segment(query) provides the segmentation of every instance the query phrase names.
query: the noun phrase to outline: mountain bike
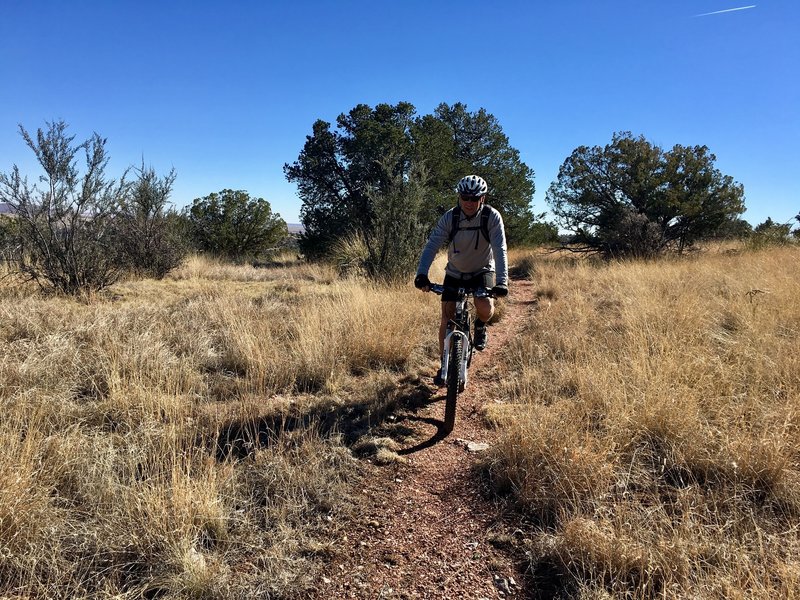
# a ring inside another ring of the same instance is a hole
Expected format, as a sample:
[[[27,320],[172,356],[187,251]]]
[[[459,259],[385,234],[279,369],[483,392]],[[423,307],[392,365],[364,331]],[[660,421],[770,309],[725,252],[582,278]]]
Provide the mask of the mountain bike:
[[[468,371],[474,350],[472,335],[472,327],[474,306],[468,302],[469,298],[489,298],[494,297],[490,290],[483,288],[472,289],[464,288],[447,288],[440,284],[430,284],[430,291],[438,295],[442,294],[446,289],[457,293],[457,297],[454,317],[448,322],[441,361],[441,375],[447,388],[444,424],[444,429],[447,434],[453,430],[455,422],[457,395],[465,390],[468,379]]]

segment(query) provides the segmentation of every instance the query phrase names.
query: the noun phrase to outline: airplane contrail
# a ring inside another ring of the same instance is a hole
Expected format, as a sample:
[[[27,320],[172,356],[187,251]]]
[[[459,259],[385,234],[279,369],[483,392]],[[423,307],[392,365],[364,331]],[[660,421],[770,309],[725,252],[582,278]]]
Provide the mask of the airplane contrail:
[[[722,10],[706,13],[695,15],[695,17],[699,17],[719,14],[736,11],[744,10],[754,8],[758,5],[750,5],[748,6],[728,9]]]

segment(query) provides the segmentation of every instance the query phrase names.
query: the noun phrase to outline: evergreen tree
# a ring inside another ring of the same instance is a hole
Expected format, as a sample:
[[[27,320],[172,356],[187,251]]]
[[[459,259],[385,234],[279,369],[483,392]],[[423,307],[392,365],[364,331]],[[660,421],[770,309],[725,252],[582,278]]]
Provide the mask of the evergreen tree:
[[[460,178],[473,172],[489,181],[490,191],[488,202],[503,212],[510,241],[525,241],[535,221],[530,206],[534,190],[532,170],[521,162],[518,151],[511,147],[496,118],[482,109],[471,114],[463,104],[440,104],[433,115],[418,116],[412,104],[401,102],[396,105],[380,104],[373,108],[363,104],[338,117],[335,130],[327,123],[318,119],[297,160],[283,167],[288,180],[297,184],[302,203],[301,216],[305,231],[300,240],[301,248],[309,258],[318,258],[329,253],[337,239],[356,233],[366,240],[374,238],[376,199],[396,193],[398,182],[409,183],[413,168],[423,168],[426,174],[424,185],[416,184],[414,195],[420,199],[400,213],[402,218],[413,219],[432,228],[439,214],[456,203],[455,186]],[[391,167],[387,167],[387,157],[391,157]]]
[[[247,192],[226,189],[195,200],[185,213],[188,223],[188,234],[195,247],[199,250],[237,260],[254,258],[262,255],[273,249],[288,236],[287,225],[280,215],[272,213],[270,203],[261,198],[251,198]]]
[[[578,147],[562,165],[557,179],[549,188],[547,199],[563,228],[573,232],[573,238],[579,249],[601,253],[607,256],[652,256],[670,248],[681,251],[698,240],[712,236],[744,211],[744,188],[714,167],[716,157],[704,146],[685,147],[678,144],[666,152],[641,137],[634,138],[630,132],[614,134],[611,143],[603,147]]]

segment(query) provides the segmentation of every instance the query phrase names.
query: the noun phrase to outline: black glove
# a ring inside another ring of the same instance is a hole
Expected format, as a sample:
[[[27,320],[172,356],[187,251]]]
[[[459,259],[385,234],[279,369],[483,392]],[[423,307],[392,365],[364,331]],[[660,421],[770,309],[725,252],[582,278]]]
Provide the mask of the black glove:
[[[494,286],[491,290],[492,294],[496,297],[504,297],[508,295],[508,286],[504,284],[500,284]]]
[[[431,283],[427,275],[421,273],[416,275],[414,282],[415,287],[421,289],[428,287],[430,287]]]

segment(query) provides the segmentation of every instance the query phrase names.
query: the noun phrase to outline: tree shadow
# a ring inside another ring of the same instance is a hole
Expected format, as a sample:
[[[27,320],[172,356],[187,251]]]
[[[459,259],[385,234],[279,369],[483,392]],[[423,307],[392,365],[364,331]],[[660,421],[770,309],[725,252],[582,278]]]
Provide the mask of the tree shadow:
[[[253,454],[256,450],[272,446],[280,440],[286,440],[291,432],[313,430],[323,438],[335,434],[341,436],[345,445],[352,446],[363,436],[381,427],[389,415],[401,408],[416,411],[436,401],[430,388],[418,379],[408,377],[378,391],[376,397],[342,405],[321,402],[309,409],[231,420],[221,425],[216,436],[214,453],[218,461],[229,459],[241,460]],[[398,421],[410,418],[404,414]],[[438,422],[430,419],[433,424]]]

